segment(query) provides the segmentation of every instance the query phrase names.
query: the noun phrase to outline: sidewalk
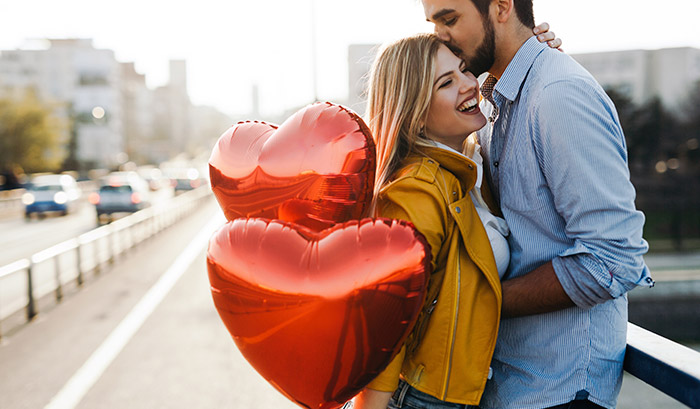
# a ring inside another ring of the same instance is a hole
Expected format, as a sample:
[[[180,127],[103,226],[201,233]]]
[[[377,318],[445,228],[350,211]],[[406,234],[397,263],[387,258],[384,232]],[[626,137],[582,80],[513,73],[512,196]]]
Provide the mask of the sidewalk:
[[[647,265],[650,269],[653,277],[655,281],[675,281],[700,280],[700,252],[696,252],[686,253],[655,253],[647,254],[644,258]]]

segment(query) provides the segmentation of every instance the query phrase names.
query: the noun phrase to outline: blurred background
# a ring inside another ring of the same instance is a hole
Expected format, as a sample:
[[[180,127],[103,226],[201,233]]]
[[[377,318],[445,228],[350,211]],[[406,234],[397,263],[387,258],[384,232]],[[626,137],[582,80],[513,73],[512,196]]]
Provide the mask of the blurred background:
[[[164,206],[188,191],[209,189],[207,161],[217,138],[236,121],[251,119],[279,124],[300,108],[315,101],[329,101],[349,107],[363,115],[367,71],[380,44],[419,32],[433,31],[418,0],[287,0],[227,1],[201,0],[195,3],[125,0],[118,2],[26,0],[0,3],[0,279],[3,266],[146,208]],[[564,43],[563,49],[592,73],[615,102],[627,140],[631,178],[637,190],[637,207],[647,215],[644,234],[651,246],[647,262],[658,284],[653,292],[636,291],[630,294],[630,321],[698,350],[700,343],[700,109],[700,3],[694,0],[665,3],[648,0],[565,2],[553,0],[534,0],[536,22],[547,21]],[[639,390],[622,396],[621,407],[641,407],[651,399],[632,400]],[[0,303],[0,327],[11,316]],[[0,296],[8,285],[0,280]]]
[[[217,137],[237,120],[256,119],[279,123],[302,106],[321,99],[343,104],[363,114],[364,79],[376,45],[413,33],[431,30],[418,0],[298,1],[266,0],[253,2],[201,0],[196,6],[128,0],[110,6],[83,0],[57,1],[31,0],[0,4],[0,124],[0,169],[3,189],[22,187],[32,173],[72,171],[79,180],[119,168],[150,165],[168,168],[202,167]],[[692,0],[683,0],[668,8],[651,1],[587,1],[585,6],[548,0],[535,0],[536,21],[547,21],[564,41],[564,49],[594,74],[615,99],[627,137],[632,178],[639,192],[638,206],[649,216],[646,233],[653,250],[682,250],[700,247],[699,178],[700,87],[700,31],[693,19],[700,11],[700,4]]]

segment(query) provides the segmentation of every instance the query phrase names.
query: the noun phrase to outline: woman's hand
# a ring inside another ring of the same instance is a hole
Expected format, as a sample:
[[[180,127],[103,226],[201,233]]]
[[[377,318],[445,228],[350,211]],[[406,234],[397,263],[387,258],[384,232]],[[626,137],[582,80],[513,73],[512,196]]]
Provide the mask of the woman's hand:
[[[541,43],[547,42],[549,47],[563,51],[561,47],[562,44],[562,40],[556,37],[554,32],[549,31],[549,23],[544,22],[534,27],[533,32],[537,37],[538,41],[543,42]]]
[[[354,400],[354,409],[386,409],[387,406],[391,398],[392,394],[391,392],[382,392],[368,388],[366,388],[356,396]]]

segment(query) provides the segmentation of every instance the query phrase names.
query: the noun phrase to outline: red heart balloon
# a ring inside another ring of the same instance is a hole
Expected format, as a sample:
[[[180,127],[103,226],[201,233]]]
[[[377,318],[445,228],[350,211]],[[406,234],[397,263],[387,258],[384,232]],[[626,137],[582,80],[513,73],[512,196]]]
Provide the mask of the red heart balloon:
[[[221,228],[210,240],[207,257],[209,276],[214,303],[223,321],[243,355],[258,372],[288,398],[306,408],[336,408],[354,396],[388,365],[410,331],[424,300],[430,265],[430,250],[425,238],[407,222],[387,219],[367,219],[340,224],[320,232],[290,223],[260,219],[237,219]]]
[[[315,103],[297,112],[279,127],[262,122],[240,122],[225,132],[219,139],[209,160],[212,189],[228,220],[244,217],[258,217],[283,220],[298,223],[319,231],[336,223],[362,218],[372,199],[375,167],[375,146],[369,130],[360,117],[348,109],[329,103]]]

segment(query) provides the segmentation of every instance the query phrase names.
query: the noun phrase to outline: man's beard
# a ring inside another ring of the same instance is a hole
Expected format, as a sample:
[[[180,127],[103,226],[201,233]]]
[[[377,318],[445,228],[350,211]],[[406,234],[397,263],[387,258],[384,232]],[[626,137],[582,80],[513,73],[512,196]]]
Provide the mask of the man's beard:
[[[453,44],[448,44],[448,48],[454,53],[464,59],[470,72],[477,77],[486,72],[494,65],[495,59],[495,32],[493,24],[487,16],[482,16],[483,27],[484,31],[484,39],[475,52],[473,58],[468,58],[461,49]]]

